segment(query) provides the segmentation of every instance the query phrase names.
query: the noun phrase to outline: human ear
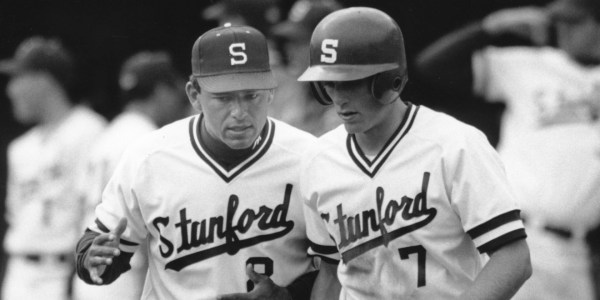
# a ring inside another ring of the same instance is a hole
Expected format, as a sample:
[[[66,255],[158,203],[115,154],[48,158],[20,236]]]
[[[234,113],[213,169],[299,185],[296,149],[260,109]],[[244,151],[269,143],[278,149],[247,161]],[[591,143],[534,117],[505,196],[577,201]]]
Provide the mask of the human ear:
[[[196,110],[201,112],[202,110],[200,103],[200,98],[201,90],[194,85],[193,82],[189,81],[186,84],[185,89],[188,99],[189,100],[191,104]]]

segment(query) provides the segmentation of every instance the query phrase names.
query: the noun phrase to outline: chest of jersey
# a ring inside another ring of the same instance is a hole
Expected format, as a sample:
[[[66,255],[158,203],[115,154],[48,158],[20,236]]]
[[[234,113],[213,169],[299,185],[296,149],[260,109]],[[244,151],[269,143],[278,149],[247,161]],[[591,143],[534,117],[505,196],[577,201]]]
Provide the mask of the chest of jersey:
[[[324,182],[315,189],[319,191],[318,211],[335,240],[344,261],[349,261],[367,251],[380,247],[385,247],[399,239],[411,243],[416,239],[425,237],[430,238],[448,236],[459,236],[461,229],[460,220],[451,207],[446,193],[446,183],[443,179],[439,156],[435,150],[422,152],[407,150],[403,154],[393,153],[372,178],[361,171],[347,155],[336,159],[332,157],[325,159],[330,161],[332,170],[345,170],[344,174],[330,174],[327,167],[322,173],[322,178],[317,182]],[[449,231],[458,231],[449,235]]]
[[[302,219],[300,203],[297,196],[297,181],[288,162],[283,160],[278,162],[276,158],[263,159],[229,182],[215,175],[213,170],[193,156],[170,156],[166,155],[149,160],[145,167],[156,170],[166,169],[178,171],[172,173],[148,172],[140,171],[150,175],[140,178],[137,186],[138,198],[144,198],[140,208],[152,237],[152,247],[167,263],[165,268],[180,269],[191,263],[206,260],[222,254],[234,254],[243,249],[264,242],[271,241],[288,234],[302,230]],[[280,168],[288,171],[278,172]],[[172,166],[177,163],[178,169]],[[171,168],[163,168],[169,164]]]

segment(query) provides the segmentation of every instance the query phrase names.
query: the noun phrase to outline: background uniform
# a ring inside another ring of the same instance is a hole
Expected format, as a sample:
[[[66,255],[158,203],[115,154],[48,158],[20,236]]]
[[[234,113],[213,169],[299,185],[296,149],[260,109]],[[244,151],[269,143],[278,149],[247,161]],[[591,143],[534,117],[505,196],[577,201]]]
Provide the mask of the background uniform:
[[[485,257],[479,254],[496,250],[506,244],[526,236],[519,214],[519,208],[509,187],[499,158],[482,133],[449,117],[426,108],[409,104],[403,122],[376,157],[366,157],[353,137],[341,126],[320,138],[320,144],[306,159],[301,172],[301,192],[306,201],[305,212],[308,236],[311,242],[310,252],[334,263],[339,259],[338,277],[342,285],[340,299],[454,299],[470,285],[485,264]]]
[[[148,239],[149,268],[142,299],[215,299],[218,294],[248,291],[252,284],[245,275],[245,266],[252,263],[257,272],[269,275],[276,284],[285,286],[297,277],[312,269],[312,260],[305,254],[308,246],[298,187],[299,155],[312,144],[314,137],[279,121],[269,120],[254,146],[254,153],[244,161],[230,168],[222,167],[217,156],[208,152],[198,136],[202,114],[170,124],[142,139],[126,152],[104,193],[102,202],[96,210],[97,221],[89,228],[99,233],[114,229],[121,216],[128,219],[127,228],[121,238],[120,246],[123,251],[134,252],[144,240]]]
[[[527,299],[592,299],[588,252],[584,239],[586,232],[598,224],[600,220],[600,137],[597,126],[598,102],[600,95],[600,67],[585,67],[574,61],[562,51],[554,48],[536,48],[510,47],[506,48],[488,48],[475,54],[473,62],[475,91],[487,99],[504,101],[507,108],[502,121],[501,139],[497,149],[506,165],[508,176],[521,203],[530,235],[529,241],[534,274],[517,295]]]
[[[133,141],[147,134],[156,129],[156,125],[147,117],[139,113],[133,112],[124,112],[116,117],[102,134],[95,144],[87,168],[87,173],[82,183],[85,193],[85,202],[88,221],[83,224],[89,224],[94,221],[94,209],[100,202],[103,189],[114,171],[118,162],[126,147]],[[131,262],[131,270],[120,276],[118,280],[109,285],[99,286],[89,285],[76,277],[74,281],[73,298],[82,300],[103,299],[139,299],[143,286],[147,269],[147,260],[145,250],[135,252]]]
[[[87,108],[81,106],[73,109],[66,118],[53,128],[41,126],[34,127],[11,143],[8,154],[9,172],[7,203],[7,219],[9,226],[3,245],[10,256],[8,263],[3,290],[3,299],[66,299],[69,279],[73,271],[73,250],[80,234],[83,209],[83,204],[75,184],[77,178],[83,174],[86,157],[91,149],[90,145],[104,127],[105,123],[104,119]]]

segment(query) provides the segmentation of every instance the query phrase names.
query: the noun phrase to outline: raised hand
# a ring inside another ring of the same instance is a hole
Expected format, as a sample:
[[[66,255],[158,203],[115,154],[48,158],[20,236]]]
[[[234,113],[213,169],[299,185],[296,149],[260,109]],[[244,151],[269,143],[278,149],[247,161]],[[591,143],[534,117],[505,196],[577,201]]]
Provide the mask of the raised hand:
[[[85,258],[84,264],[85,268],[89,271],[91,280],[98,285],[104,283],[100,276],[103,274],[107,266],[112,264],[113,257],[120,255],[121,251],[119,250],[120,238],[127,226],[127,219],[122,218],[115,229],[111,232],[97,236],[92,243]]]

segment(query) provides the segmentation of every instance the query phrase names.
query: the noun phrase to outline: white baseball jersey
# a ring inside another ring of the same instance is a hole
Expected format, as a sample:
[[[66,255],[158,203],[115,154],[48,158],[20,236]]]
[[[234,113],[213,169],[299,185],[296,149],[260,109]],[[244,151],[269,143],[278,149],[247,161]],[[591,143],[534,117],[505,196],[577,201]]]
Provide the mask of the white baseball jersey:
[[[252,155],[247,159],[229,170],[223,167],[205,149],[198,137],[201,115],[178,121],[150,134],[126,152],[103,194],[102,202],[96,209],[97,222],[91,229],[100,232],[114,228],[121,217],[128,218],[128,226],[121,238],[121,249],[132,253],[146,237],[149,244],[149,267],[142,299],[215,299],[218,294],[248,291],[252,284],[245,273],[246,264],[252,264],[257,272],[269,275],[276,284],[284,286],[312,268],[312,261],[307,255],[308,242],[306,237],[302,206],[298,188],[300,154],[311,145],[315,138],[284,123],[269,119]]]
[[[9,224],[4,243],[7,252],[13,254],[47,254],[72,253],[81,231],[83,204],[75,184],[84,171],[84,163],[91,148],[91,144],[105,126],[105,120],[99,115],[85,107],[75,107],[63,121],[54,128],[36,126],[12,142],[8,150],[9,174],[7,196],[7,220]]]
[[[506,165],[507,173],[525,213],[530,217],[542,218],[544,222],[565,227],[580,233],[600,223],[600,134],[596,122],[600,100],[600,67],[588,68],[573,61],[564,53],[556,49],[548,48],[511,47],[507,48],[489,48],[474,56],[475,90],[486,98],[506,102],[506,109],[501,126],[501,137],[498,150]]]
[[[147,117],[137,112],[125,111],[117,116],[109,125],[94,144],[87,166],[87,172],[82,178],[81,186],[87,206],[85,213],[89,219],[84,224],[90,224],[95,218],[94,210],[101,200],[102,192],[127,146],[134,141],[156,129],[156,125]],[[111,299],[139,299],[140,297],[147,268],[145,251],[137,251],[130,262],[131,268],[126,274],[122,274],[117,280],[109,285],[101,286],[87,284],[75,276],[73,295],[74,300]]]
[[[485,257],[479,253],[496,250],[500,245],[526,236],[519,215],[519,208],[508,185],[502,164],[495,151],[481,132],[450,117],[421,106],[409,104],[406,114],[399,128],[375,157],[365,157],[355,138],[340,127],[323,136],[317,148],[309,153],[303,163],[301,178],[301,193],[306,202],[305,211],[308,236],[311,242],[309,252],[332,262],[340,260],[338,276],[343,288],[339,299],[453,299],[471,285],[485,263]]]
[[[504,48],[488,48],[476,54],[473,61],[476,92],[491,100],[504,101],[507,107],[502,120],[499,152],[506,165],[507,173],[523,209],[530,236],[528,240],[533,270],[532,276],[515,295],[514,299],[594,299],[588,250],[583,238],[586,232],[600,222],[600,137],[597,125],[598,109],[600,101],[600,67],[586,67],[575,62],[560,50],[551,48],[508,47]],[[552,227],[568,230],[573,238],[563,238],[543,228]]]

